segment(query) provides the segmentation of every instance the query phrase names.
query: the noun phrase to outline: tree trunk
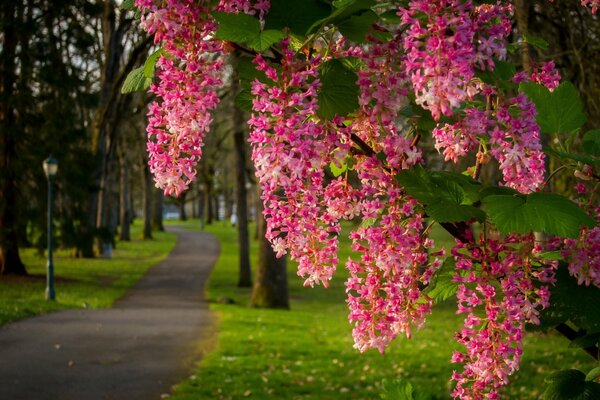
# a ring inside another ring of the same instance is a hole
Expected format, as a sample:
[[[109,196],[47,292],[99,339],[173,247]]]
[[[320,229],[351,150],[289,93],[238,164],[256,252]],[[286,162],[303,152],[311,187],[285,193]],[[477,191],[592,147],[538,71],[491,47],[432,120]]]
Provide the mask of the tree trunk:
[[[155,231],[161,231],[161,232],[165,230],[163,222],[163,211],[164,195],[162,190],[157,188],[154,192],[154,199],[152,215],[152,226]]]
[[[12,99],[14,92],[14,86],[16,82],[16,63],[15,65],[17,39],[15,30],[17,22],[15,14],[16,10],[14,1],[3,1],[1,8],[1,16],[3,30],[1,43],[2,49],[0,61],[0,91],[2,95],[0,99],[0,252],[0,275],[11,274],[26,275],[27,272],[19,254],[17,221],[18,199],[17,191],[19,187],[18,182],[18,172],[15,165],[18,154],[17,146],[16,117]]]
[[[120,149],[119,153],[120,175],[120,187],[119,214],[120,234],[119,239],[122,241],[130,241],[131,239],[130,229],[131,213],[130,205],[131,203],[130,199],[131,195],[130,191],[129,166],[127,159],[125,149]]]
[[[212,182],[208,180],[205,184],[204,201],[204,205],[203,209],[205,222],[208,225],[212,224],[214,216],[214,212],[212,198]]]
[[[270,308],[280,308],[289,309],[289,301],[287,277],[286,264],[286,257],[277,258],[270,244],[265,237],[266,231],[266,223],[263,218],[261,209],[261,214],[257,217],[257,221],[260,225],[260,229],[261,233],[260,238],[258,264],[256,270],[256,276],[252,294],[251,303],[251,307]]]
[[[243,112],[232,100],[233,122],[236,162],[236,206],[239,252],[239,268],[238,287],[252,287],[252,282],[251,277],[250,254],[248,223],[248,211],[246,181],[246,160],[245,121]],[[236,97],[239,90],[239,81],[238,68],[239,58],[235,53],[232,57],[232,64],[234,73],[231,86],[232,99]]]
[[[143,170],[144,174],[144,198],[143,202],[144,218],[144,222],[142,235],[142,239],[146,240],[153,238],[152,233],[152,204],[154,188],[154,184],[152,175],[150,172],[147,162],[144,162],[144,166]]]
[[[187,220],[186,205],[186,198],[187,192],[183,192],[178,199],[178,202],[180,214],[180,221],[185,221]]]

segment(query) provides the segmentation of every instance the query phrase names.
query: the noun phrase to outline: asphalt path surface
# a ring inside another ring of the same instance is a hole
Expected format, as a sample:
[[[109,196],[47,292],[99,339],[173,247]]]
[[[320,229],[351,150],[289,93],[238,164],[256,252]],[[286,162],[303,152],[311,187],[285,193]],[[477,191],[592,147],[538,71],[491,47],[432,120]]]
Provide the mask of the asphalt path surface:
[[[52,313],[27,319],[0,327],[0,400],[149,400],[165,398],[172,386],[189,375],[195,362],[202,356],[214,334],[214,322],[203,294],[205,282],[218,257],[219,245],[215,238],[205,233],[174,229],[178,235],[177,244],[166,260],[155,266],[121,299],[111,309],[95,310],[74,310]]]

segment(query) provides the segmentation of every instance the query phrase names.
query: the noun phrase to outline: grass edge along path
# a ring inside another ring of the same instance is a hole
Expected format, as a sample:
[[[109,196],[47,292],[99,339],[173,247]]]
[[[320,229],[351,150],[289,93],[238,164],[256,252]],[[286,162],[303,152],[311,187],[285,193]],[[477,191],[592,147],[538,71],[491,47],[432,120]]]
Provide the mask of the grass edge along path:
[[[176,244],[176,234],[172,232],[153,232],[153,240],[140,240],[141,223],[133,225],[131,234],[132,240],[128,242],[118,242],[111,259],[96,258],[92,259],[73,258],[67,250],[57,250],[54,255],[56,302],[45,301],[46,258],[38,255],[35,249],[27,248],[21,250],[21,255],[30,276],[24,277],[9,276],[0,278],[0,325],[16,321],[20,319],[58,310],[84,308],[108,308],[129,289],[153,266],[165,259]]]
[[[448,399],[451,388],[450,375],[457,366],[449,362],[452,351],[459,348],[452,336],[454,331],[461,326],[463,317],[455,314],[455,304],[451,301],[436,306],[423,329],[413,331],[413,339],[397,338],[383,356],[373,350],[362,354],[352,348],[351,327],[348,323],[343,282],[347,276],[343,267],[339,267],[330,289],[302,287],[303,280],[296,276],[293,264],[288,267],[292,311],[253,309],[247,307],[251,290],[237,288],[237,232],[226,223],[217,222],[205,229],[216,236],[221,243],[221,256],[208,280],[207,295],[212,303],[211,308],[218,316],[218,338],[214,350],[204,356],[193,375],[176,386],[170,400],[218,399],[223,400],[253,399],[379,399],[384,378],[389,381],[399,377],[409,380],[418,391],[426,392],[431,399]],[[565,339],[555,334],[529,334],[525,341],[525,352],[520,371],[513,378],[502,398],[519,399],[537,399],[545,389],[544,378],[551,372],[568,367],[577,367],[589,371],[594,365],[593,360],[577,349],[567,347]],[[190,221],[185,224],[189,229],[199,229],[199,221]],[[346,241],[339,259],[345,260],[348,254]],[[256,263],[256,243],[252,243],[252,264]],[[225,299],[232,299],[235,304],[222,304]]]

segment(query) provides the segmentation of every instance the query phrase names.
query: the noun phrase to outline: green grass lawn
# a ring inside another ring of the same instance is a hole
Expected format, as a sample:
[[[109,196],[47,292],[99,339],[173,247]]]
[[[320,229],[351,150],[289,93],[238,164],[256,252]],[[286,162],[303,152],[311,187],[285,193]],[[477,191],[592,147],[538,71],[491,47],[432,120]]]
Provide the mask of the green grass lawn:
[[[51,311],[72,308],[104,308],[109,307],[142,277],[149,268],[165,258],[175,245],[176,237],[174,233],[162,232],[154,233],[154,240],[144,241],[140,240],[140,222],[132,226],[132,242],[118,242],[112,259],[87,259],[71,257],[69,252],[59,250],[54,256],[56,302],[45,301],[45,282],[46,259],[38,254],[35,249],[22,249],[21,256],[30,276],[26,277],[17,277],[9,276],[0,278],[0,324]]]
[[[221,399],[378,399],[384,379],[406,378],[420,391],[428,393],[432,399],[448,399],[451,386],[449,379],[454,365],[449,363],[452,350],[458,347],[453,338],[453,333],[461,324],[462,317],[455,314],[452,302],[437,305],[423,330],[414,332],[412,339],[398,338],[383,356],[373,350],[362,355],[352,348],[351,326],[347,323],[344,288],[345,271],[340,268],[330,288],[304,288],[302,279],[297,277],[293,267],[289,268],[291,311],[247,308],[250,290],[236,288],[237,276],[237,257],[236,232],[225,223],[218,223],[206,229],[217,236],[221,242],[221,256],[209,281],[207,291],[208,297],[213,300],[223,297],[234,298],[235,304],[229,305],[214,303],[210,307],[219,317],[218,340],[214,350],[205,356],[192,376],[177,386],[172,397],[176,400]],[[573,367],[588,370],[595,366],[593,360],[579,350],[567,347],[567,341],[556,334],[532,334],[527,337],[521,370],[513,379],[503,398],[518,399],[537,399],[545,388],[544,377],[554,370]],[[199,227],[198,221],[189,221],[185,225],[191,229]],[[443,234],[439,231],[434,234],[443,240]],[[256,248],[254,244],[252,257],[255,261]],[[342,253],[340,260],[347,258]]]

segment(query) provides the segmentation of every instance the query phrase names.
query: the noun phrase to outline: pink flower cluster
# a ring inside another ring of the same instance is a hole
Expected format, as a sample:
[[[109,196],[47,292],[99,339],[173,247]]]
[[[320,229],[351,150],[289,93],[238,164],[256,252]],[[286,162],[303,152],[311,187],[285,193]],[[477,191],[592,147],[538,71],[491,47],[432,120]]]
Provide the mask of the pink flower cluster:
[[[475,66],[484,69],[494,67],[493,58],[504,58],[506,54],[506,38],[510,32],[509,7],[489,4],[474,7],[471,1],[451,0],[438,0],[434,1],[414,0],[409,3],[409,8],[400,10],[403,23],[409,25],[404,41],[404,47],[406,54],[406,70],[410,75],[416,96],[416,103],[431,111],[434,120],[439,120],[442,115],[451,116],[456,108],[479,91],[478,85],[472,81],[475,75]]]
[[[306,286],[321,282],[326,286],[337,266],[337,235],[340,229],[337,219],[340,213],[346,213],[334,206],[335,212],[330,213],[322,201],[325,192],[324,171],[333,159],[333,149],[348,147],[340,142],[335,132],[326,124],[322,124],[314,118],[317,108],[317,92],[320,85],[318,78],[318,69],[323,59],[319,56],[305,60],[296,60],[294,51],[288,47],[289,40],[285,38],[282,44],[283,56],[280,72],[272,67],[259,55],[254,60],[255,66],[274,82],[271,86],[256,80],[252,83],[253,113],[249,121],[251,129],[249,140],[252,146],[252,158],[262,190],[262,199],[264,203],[264,214],[267,224],[267,235],[279,257],[289,250],[293,259],[298,260],[298,275],[306,277]]]
[[[507,104],[498,108],[495,116],[498,124],[491,130],[490,135],[491,154],[499,161],[505,185],[524,193],[529,193],[538,189],[543,183],[545,168],[545,156],[543,152],[540,138],[541,132],[536,120],[537,113],[534,105],[524,94],[520,94],[515,97],[507,100]]]
[[[501,241],[480,238],[478,245],[474,241],[468,244],[458,242],[452,251],[456,264],[455,281],[460,283],[457,295],[458,313],[466,314],[463,327],[456,335],[457,341],[466,347],[464,352],[454,351],[452,358],[453,362],[465,364],[462,372],[454,372],[452,377],[457,383],[452,394],[456,398],[472,400],[500,398],[498,390],[509,382],[509,376],[518,370],[521,357],[525,323],[539,324],[539,309],[548,307],[550,294],[548,285],[554,283],[554,265],[533,264],[530,257],[523,257],[522,250],[528,247],[533,250],[532,257],[541,249],[535,244],[533,235],[527,236],[510,236]],[[534,283],[539,282],[541,286]]]
[[[583,0],[581,1],[582,5],[583,5],[591,8],[592,12],[592,13],[596,13],[596,12],[600,7],[600,0]]]
[[[498,160],[500,169],[503,174],[504,184],[523,193],[529,193],[538,189],[543,183],[545,169],[544,158],[540,138],[540,130],[537,124],[535,106],[523,93],[507,100],[507,104],[499,105],[495,111],[485,111],[475,108],[465,108],[463,117],[456,124],[446,124],[436,127],[432,133],[436,142],[435,146],[438,151],[443,149],[443,153],[446,161],[451,160],[456,163],[459,158],[463,157],[476,148],[479,143],[480,138],[489,138],[489,152]],[[482,158],[483,154],[478,154],[478,158]]]
[[[568,268],[570,275],[576,278],[579,285],[593,285],[600,288],[600,225],[591,229],[585,227],[581,229],[580,236],[576,239],[564,239],[556,238],[551,241],[550,246],[551,249],[561,249],[563,257],[568,264]],[[587,166],[577,175],[585,180],[579,182],[575,188],[579,196],[576,200],[579,205],[583,208],[600,223],[600,208],[595,203],[597,200],[597,188],[591,189],[587,187],[592,185],[592,171],[591,167]]]
[[[530,77],[528,77],[526,71],[521,71],[516,74],[513,78],[513,82],[518,83],[531,81],[543,85],[552,91],[559,86],[561,78],[559,73],[557,70],[553,61],[545,62],[541,67],[536,69],[532,72]]]
[[[151,90],[159,99],[149,107],[148,137],[149,167],[155,178],[157,187],[164,189],[165,193],[179,195],[195,177],[196,172],[195,167],[201,156],[204,135],[209,131],[212,120],[210,112],[216,108],[219,100],[216,91],[221,84],[221,74],[223,66],[222,53],[223,49],[222,42],[210,39],[216,29],[216,23],[209,18],[209,9],[201,3],[190,0],[168,0],[160,8],[151,0],[136,0],[135,4],[142,12],[142,25],[149,34],[154,34],[154,42],[161,45],[166,53],[158,59],[157,68],[158,83],[151,86]]]

